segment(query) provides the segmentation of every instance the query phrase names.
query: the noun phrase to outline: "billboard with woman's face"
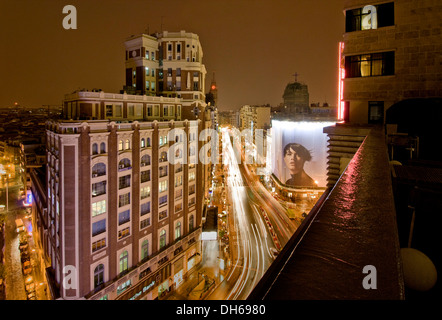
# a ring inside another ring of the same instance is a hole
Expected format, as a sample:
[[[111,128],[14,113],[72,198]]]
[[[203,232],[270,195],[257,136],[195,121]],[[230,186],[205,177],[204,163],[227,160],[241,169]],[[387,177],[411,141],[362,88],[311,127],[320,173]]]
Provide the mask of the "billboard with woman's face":
[[[332,126],[336,122],[314,122],[278,121],[272,120],[272,157],[273,173],[279,180],[283,184],[294,187],[326,187],[327,181],[327,135],[323,132],[323,128],[327,126]]]

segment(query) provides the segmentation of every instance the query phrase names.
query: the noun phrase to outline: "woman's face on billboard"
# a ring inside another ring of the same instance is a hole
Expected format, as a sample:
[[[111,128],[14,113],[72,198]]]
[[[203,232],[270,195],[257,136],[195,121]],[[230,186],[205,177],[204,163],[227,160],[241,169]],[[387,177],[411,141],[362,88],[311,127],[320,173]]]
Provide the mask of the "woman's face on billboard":
[[[296,151],[291,148],[289,148],[286,152],[284,156],[284,161],[291,174],[296,174],[302,171],[304,166],[305,160],[300,157]]]

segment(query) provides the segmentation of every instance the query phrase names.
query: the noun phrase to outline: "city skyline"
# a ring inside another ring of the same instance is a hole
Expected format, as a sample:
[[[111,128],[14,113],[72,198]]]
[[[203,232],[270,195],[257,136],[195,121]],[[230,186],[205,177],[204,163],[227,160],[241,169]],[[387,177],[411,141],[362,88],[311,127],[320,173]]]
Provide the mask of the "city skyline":
[[[319,4],[313,7],[310,1],[222,1],[204,1],[193,0],[184,4],[177,1],[165,3],[150,1],[107,1],[106,6],[82,1],[54,4],[44,0],[37,3],[11,2],[3,3],[0,32],[11,50],[3,50],[0,54],[2,69],[9,76],[0,78],[2,90],[9,93],[8,97],[2,96],[0,107],[12,106],[16,101],[20,106],[37,107],[44,105],[61,105],[64,95],[79,89],[101,89],[107,92],[119,92],[124,86],[124,41],[132,35],[165,31],[186,31],[198,34],[204,50],[204,59],[207,70],[206,87],[210,84],[214,72],[219,90],[219,110],[238,109],[245,104],[268,104],[276,106],[284,101],[282,97],[286,84],[295,80],[295,71],[299,81],[308,85],[311,103],[326,102],[332,105],[336,104],[338,42],[342,39],[343,17],[341,1],[315,1]],[[70,4],[77,8],[77,29],[65,30],[61,24],[65,16],[62,12],[63,7]],[[327,28],[324,27],[323,21],[327,21]],[[26,83],[26,90],[21,86]]]

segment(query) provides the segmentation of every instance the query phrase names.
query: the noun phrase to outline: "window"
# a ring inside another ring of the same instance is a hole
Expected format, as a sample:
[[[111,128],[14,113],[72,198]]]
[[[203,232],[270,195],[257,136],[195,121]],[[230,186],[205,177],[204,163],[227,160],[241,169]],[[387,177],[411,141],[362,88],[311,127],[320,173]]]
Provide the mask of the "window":
[[[168,116],[168,106],[163,106],[163,116]]]
[[[94,288],[96,288],[100,286],[100,285],[104,283],[104,266],[103,264],[99,264],[94,270]]]
[[[92,243],[92,252],[95,252],[106,246],[106,238],[103,238],[99,240]]]
[[[92,225],[92,236],[95,236],[100,234],[106,231],[106,219],[102,219],[102,220],[95,222]]]
[[[120,240],[130,235],[130,227],[126,227],[128,228],[125,228],[121,230],[119,230],[118,235],[118,240]]]
[[[122,195],[119,195],[119,207],[120,207],[130,204],[130,192]]]
[[[145,141],[145,140],[143,137],[141,140],[141,148],[144,148],[146,146]]]
[[[150,181],[150,170],[146,170],[141,172],[141,183],[147,182]]]
[[[164,210],[160,212],[159,215],[159,220],[161,220],[167,218],[167,210]]]
[[[167,161],[168,157],[167,159],[167,152],[163,151],[160,156],[159,161],[159,162],[163,162]]]
[[[181,199],[181,198],[183,194],[183,190],[182,188],[175,191],[175,200],[177,200]]]
[[[100,145],[100,153],[106,153],[106,145],[103,141]]]
[[[176,175],[175,178],[175,187],[181,186],[183,182],[183,179],[182,175]]]
[[[358,31],[360,30],[375,29],[388,26],[394,26],[394,2],[382,4],[376,6],[370,5],[360,8],[346,11],[346,32]]]
[[[168,181],[166,180],[164,180],[160,182],[159,185],[159,193],[166,191],[167,191],[168,187]]]
[[[98,177],[101,176],[106,175],[106,165],[103,163],[96,163],[92,168],[92,178]]]
[[[395,52],[381,52],[383,53],[363,54],[364,55],[346,56],[345,59],[345,70],[346,78],[377,76],[394,75],[395,56]]]
[[[97,143],[93,143],[92,148],[92,154],[94,155],[98,154],[98,147]]]
[[[129,288],[131,284],[131,280],[129,280],[125,282],[124,283],[117,287],[117,295],[121,294],[123,292],[128,288]]]
[[[119,272],[120,274],[128,270],[128,253],[129,252],[125,251],[124,252],[120,254],[119,261]]]
[[[101,195],[106,194],[106,181],[101,181],[103,182],[100,182],[92,184],[92,197],[100,196]]]
[[[130,187],[130,181],[131,177],[130,175],[127,175],[119,177],[119,189],[123,189],[129,187]]]
[[[189,208],[190,207],[194,205],[195,205],[195,197],[194,197],[190,199],[188,203]]]
[[[93,217],[97,216],[106,212],[106,200],[101,200],[103,201],[97,201],[99,202],[92,203],[92,217]]]
[[[192,181],[196,180],[195,179],[195,172],[191,171],[193,172],[189,172],[188,177],[189,182]]]
[[[145,86],[146,86],[146,90],[149,90],[150,88],[150,82],[148,81],[146,81]]]
[[[177,222],[175,228],[175,240],[181,237],[181,223],[179,222]]]
[[[160,248],[161,250],[164,246],[165,248],[166,242],[166,231],[164,230],[163,229],[160,233],[160,238],[159,245],[160,243]]]
[[[159,199],[159,207],[161,207],[167,204],[167,195],[163,196],[162,195]]]
[[[148,186],[140,188],[140,198],[143,199],[148,198],[150,195],[150,186]]]
[[[122,106],[120,105],[115,105],[114,108],[114,117],[122,117]]]
[[[134,106],[132,105],[128,105],[128,115],[129,117],[133,117],[134,115]]]
[[[149,242],[147,239],[143,241],[141,247],[141,260],[143,260],[149,256]]]
[[[376,123],[383,124],[384,116],[384,102],[382,101],[369,101],[368,112],[368,123]]]
[[[149,51],[146,50],[145,54],[145,58],[148,59],[149,59]],[[148,69],[147,66],[146,69]]]
[[[140,211],[140,215],[142,216],[151,212],[151,209],[150,202],[146,202],[146,203],[141,204]]]
[[[140,225],[140,229],[142,229],[148,227],[150,224],[150,217],[146,218],[148,219],[141,220]]]
[[[146,154],[141,157],[141,164],[142,168],[143,166],[147,166],[151,164],[151,159],[150,155]]]
[[[182,211],[182,202],[181,202],[176,205],[175,206],[175,213],[177,213],[181,211]]]
[[[189,218],[189,231],[194,229],[194,217],[192,214]]]
[[[160,178],[168,175],[168,166],[163,166],[159,168],[159,176]]]
[[[106,117],[112,117],[113,115],[113,106],[111,105],[106,105]]]
[[[118,167],[118,171],[123,171],[131,168],[131,163],[129,159],[127,158],[123,158],[125,159],[120,160]]]
[[[189,187],[189,195],[191,195],[195,193],[195,184],[191,185]]]
[[[124,150],[123,141],[121,140],[119,141],[118,150],[120,151]]]
[[[152,107],[153,106],[149,105],[147,107],[147,116],[150,117],[152,116]]]
[[[121,225],[130,221],[130,210],[125,210],[127,211],[120,212],[119,215],[119,225]]]
[[[126,139],[125,145],[125,149],[130,149],[130,140],[128,139]]]

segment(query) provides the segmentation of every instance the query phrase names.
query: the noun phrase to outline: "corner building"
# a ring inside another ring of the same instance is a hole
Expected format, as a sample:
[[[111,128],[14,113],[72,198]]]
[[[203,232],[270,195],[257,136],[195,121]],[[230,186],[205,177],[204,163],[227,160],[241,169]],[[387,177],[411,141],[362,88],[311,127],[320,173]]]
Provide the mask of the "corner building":
[[[203,91],[199,91],[196,101],[173,97],[81,91],[65,96],[63,113],[66,119],[47,123],[47,217],[48,225],[43,233],[46,238],[50,263],[47,273],[51,281],[51,292],[54,297],[64,299],[122,299],[160,299],[183,282],[186,276],[201,260],[201,219],[204,208],[204,183],[208,167],[198,158],[200,149],[207,142],[199,141],[199,132],[210,126],[199,98],[204,98]]]
[[[341,116],[346,122],[363,124],[376,123],[385,123],[385,116],[387,108],[400,101],[412,98],[429,98],[442,96],[440,53],[442,49],[441,34],[441,16],[442,6],[440,2],[428,0],[403,0],[387,1],[347,0],[344,3],[345,21],[345,29],[340,66],[345,70],[345,77],[343,81],[343,95],[338,102],[345,107]]]

